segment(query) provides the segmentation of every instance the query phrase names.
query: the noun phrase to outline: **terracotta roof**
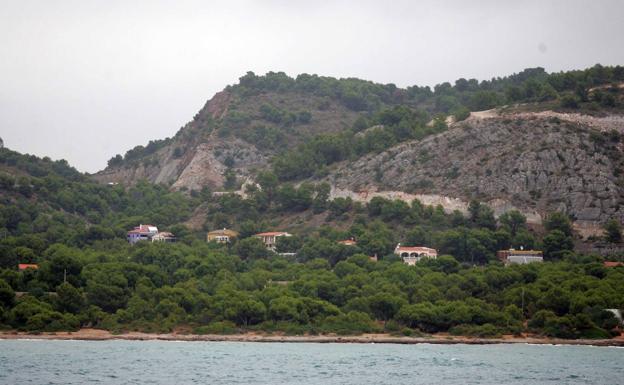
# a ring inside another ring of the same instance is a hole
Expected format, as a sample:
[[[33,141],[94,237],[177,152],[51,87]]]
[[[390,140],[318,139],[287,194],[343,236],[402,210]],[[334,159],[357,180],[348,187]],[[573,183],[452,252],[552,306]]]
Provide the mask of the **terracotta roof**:
[[[127,232],[129,234],[147,234],[154,233],[158,232],[158,231],[157,227],[152,225],[146,224],[142,224],[140,225],[134,228],[134,229]]]
[[[38,269],[38,264],[18,264],[18,268],[19,270],[23,270],[31,268],[34,269]]]
[[[612,261],[605,261],[604,264],[605,267],[611,267],[624,266],[624,262]]]
[[[410,247],[400,246],[396,248],[396,250],[406,252],[416,252],[421,251],[436,252],[436,250],[432,248],[424,247]]]
[[[344,245],[355,245],[358,243],[354,240],[350,239],[346,240],[341,240],[337,242]]]
[[[261,236],[259,237],[266,236],[277,236],[290,235],[289,233],[285,232],[263,232],[265,233],[261,233],[255,234],[256,237]]]

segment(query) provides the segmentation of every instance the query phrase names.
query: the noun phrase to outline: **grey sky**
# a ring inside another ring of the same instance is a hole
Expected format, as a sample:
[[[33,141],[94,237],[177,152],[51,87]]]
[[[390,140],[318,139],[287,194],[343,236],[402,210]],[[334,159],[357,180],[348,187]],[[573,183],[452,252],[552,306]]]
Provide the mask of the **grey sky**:
[[[56,1],[0,0],[0,136],[9,148],[55,159],[64,158],[80,170],[93,172],[105,167],[107,159],[140,144],[172,135],[195,114],[212,95],[251,69],[259,75],[271,70],[284,71],[292,76],[302,72],[339,77],[357,77],[400,86],[431,85],[461,77],[483,79],[510,74],[528,67],[543,66],[549,71],[585,68],[599,62],[605,65],[624,64],[624,1],[282,1]]]

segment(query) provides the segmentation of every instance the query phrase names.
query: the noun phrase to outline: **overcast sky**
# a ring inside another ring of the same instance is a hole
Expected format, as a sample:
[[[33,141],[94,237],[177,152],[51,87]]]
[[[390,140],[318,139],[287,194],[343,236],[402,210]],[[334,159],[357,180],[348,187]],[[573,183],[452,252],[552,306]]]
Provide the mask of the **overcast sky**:
[[[278,1],[100,1],[0,0],[0,135],[8,148],[56,159],[64,158],[81,171],[93,172],[104,168],[108,159],[139,144],[171,136],[195,114],[211,96],[250,70],[260,75],[268,71],[284,71],[293,77],[302,72],[341,77],[357,77],[400,86],[431,85],[463,77],[482,80],[514,73],[528,67],[542,66],[551,71],[585,68],[599,62],[605,65],[624,65],[624,1],[390,1]]]

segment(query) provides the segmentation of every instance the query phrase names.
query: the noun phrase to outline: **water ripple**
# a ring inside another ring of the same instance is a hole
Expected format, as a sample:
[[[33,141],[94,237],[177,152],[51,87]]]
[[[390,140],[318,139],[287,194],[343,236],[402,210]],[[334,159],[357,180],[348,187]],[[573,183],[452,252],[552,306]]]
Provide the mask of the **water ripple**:
[[[620,384],[623,377],[624,350],[578,346],[495,345],[482,346],[466,345],[317,344],[239,343],[217,342],[116,341],[16,341],[0,340],[0,384],[82,384],[86,383],[119,384],[208,384],[371,384],[432,384],[456,385],[481,384]]]

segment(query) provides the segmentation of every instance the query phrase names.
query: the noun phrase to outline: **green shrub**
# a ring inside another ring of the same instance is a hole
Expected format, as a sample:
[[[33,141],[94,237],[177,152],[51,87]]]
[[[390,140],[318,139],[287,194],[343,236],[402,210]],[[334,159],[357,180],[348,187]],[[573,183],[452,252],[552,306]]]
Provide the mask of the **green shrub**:
[[[482,338],[497,338],[501,337],[502,331],[501,329],[491,324],[487,323],[483,325],[458,325],[449,329],[449,333],[453,335],[460,336],[472,336]]]
[[[572,95],[566,95],[561,98],[560,102],[560,106],[564,108],[574,109],[578,109],[579,107],[579,99]]]
[[[465,107],[461,107],[453,111],[453,114],[457,122],[462,121],[466,119],[470,116],[470,110]]]
[[[335,333],[345,335],[350,335],[375,332],[380,330],[373,322],[370,317],[366,313],[355,311],[351,311],[350,313],[327,317],[322,323],[319,328],[322,331],[326,333]]]
[[[240,331],[233,322],[229,321],[216,321],[218,322],[213,322],[207,325],[197,327],[192,330],[196,334],[217,334],[222,335],[235,334]]]
[[[388,320],[390,321],[385,322],[384,327],[384,331],[389,332],[397,332],[401,330],[401,326],[398,322],[393,320]]]

